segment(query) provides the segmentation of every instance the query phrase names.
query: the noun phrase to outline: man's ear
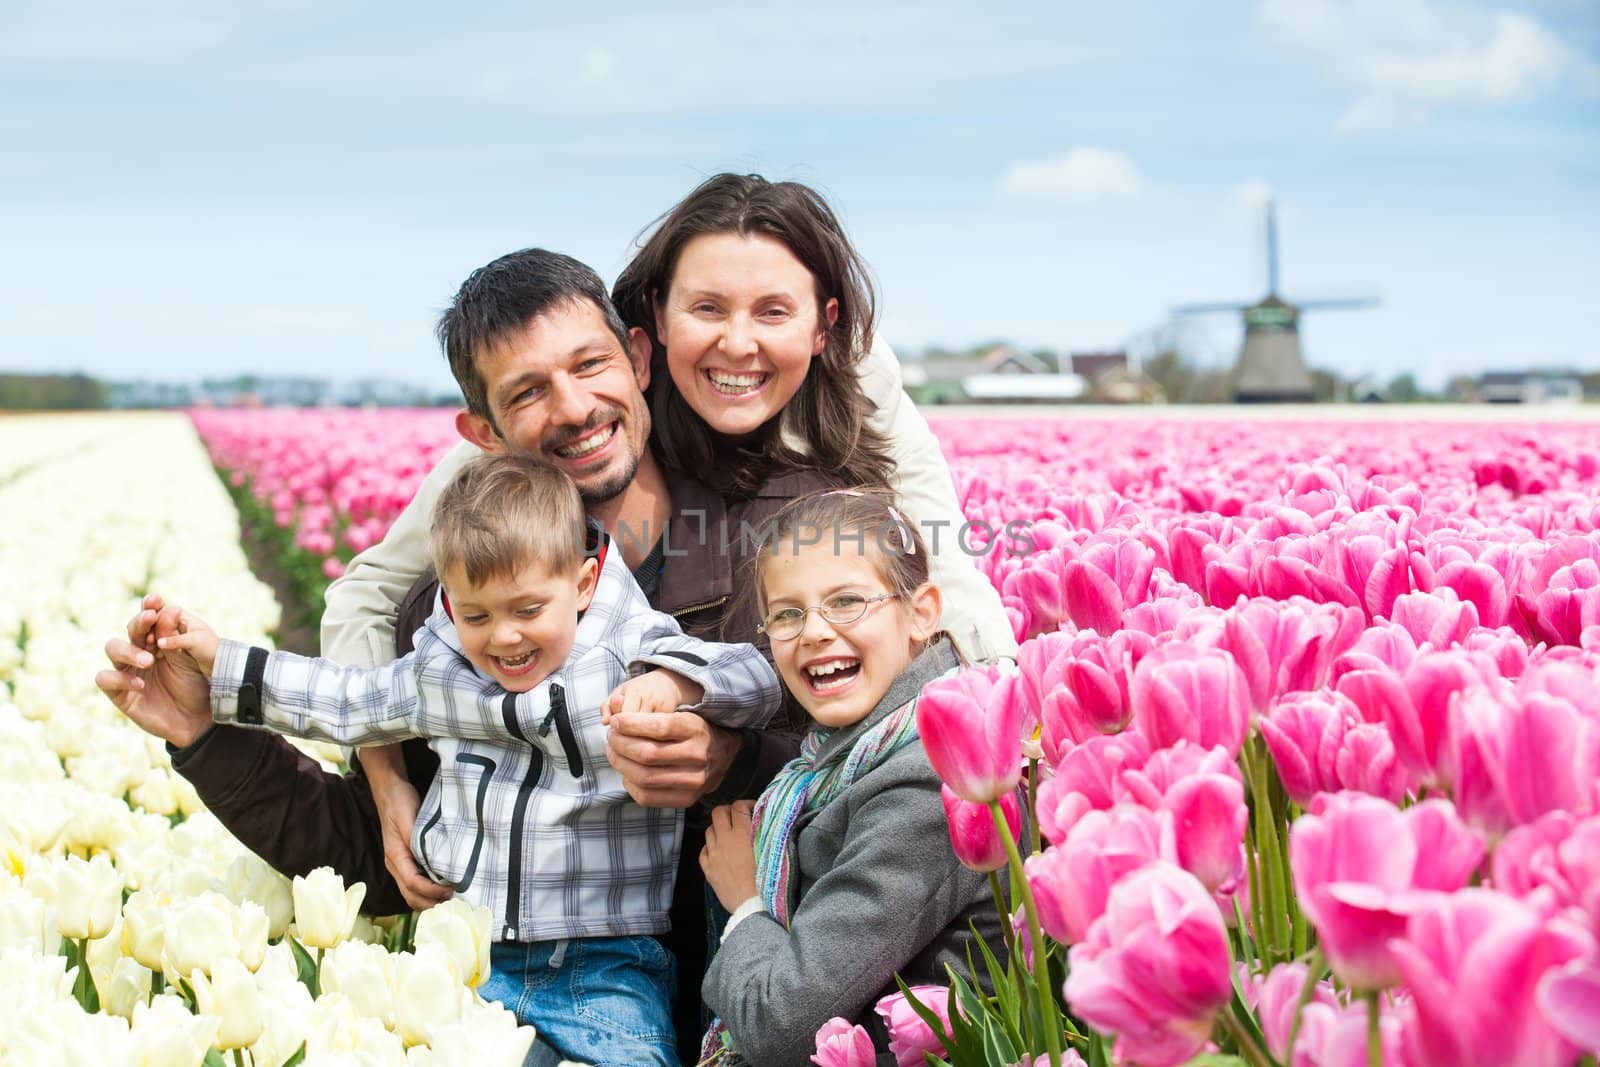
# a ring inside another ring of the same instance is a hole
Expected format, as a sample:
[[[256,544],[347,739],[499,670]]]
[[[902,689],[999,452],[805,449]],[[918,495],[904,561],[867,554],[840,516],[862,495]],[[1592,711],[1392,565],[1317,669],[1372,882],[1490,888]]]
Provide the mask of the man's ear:
[[[819,326],[814,341],[813,355],[820,355],[825,348],[828,333],[837,322],[839,310],[838,299],[830,298],[824,306],[822,317],[826,324],[825,326]]]
[[[504,453],[507,449],[505,443],[490,420],[463,408],[455,415],[455,425],[459,435],[485,452],[495,454]]]
[[[596,592],[599,567],[599,561],[591,557],[584,560],[580,567],[577,589],[577,609],[581,612],[588,608]]]
[[[641,393],[648,388],[650,380],[651,360],[653,349],[648,333],[642,327],[631,327],[629,331],[629,355]]]
[[[908,596],[907,601],[911,616],[913,636],[919,641],[926,641],[938,631],[942,614],[942,595],[938,587],[930,583],[924,583]]]

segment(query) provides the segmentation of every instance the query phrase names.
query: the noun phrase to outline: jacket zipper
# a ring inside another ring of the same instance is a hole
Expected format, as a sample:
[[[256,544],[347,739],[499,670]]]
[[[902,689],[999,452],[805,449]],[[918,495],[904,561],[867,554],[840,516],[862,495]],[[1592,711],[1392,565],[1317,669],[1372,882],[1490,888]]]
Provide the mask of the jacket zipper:
[[[501,941],[517,941],[520,918],[520,873],[522,869],[523,824],[530,795],[537,786],[543,770],[543,751],[524,732],[517,717],[516,694],[507,692],[502,704],[502,716],[508,733],[530,746],[530,769],[519,789],[511,820],[506,893],[507,897],[505,919]]]
[[[675,619],[691,613],[719,606],[727,602],[730,598],[730,594],[725,594],[713,600],[677,609],[669,612]]]
[[[568,763],[570,772],[574,778],[581,778],[583,773],[582,755],[571,722],[563,691],[559,684],[552,682],[550,686],[550,710],[538,729],[540,737],[547,737],[553,720]]]

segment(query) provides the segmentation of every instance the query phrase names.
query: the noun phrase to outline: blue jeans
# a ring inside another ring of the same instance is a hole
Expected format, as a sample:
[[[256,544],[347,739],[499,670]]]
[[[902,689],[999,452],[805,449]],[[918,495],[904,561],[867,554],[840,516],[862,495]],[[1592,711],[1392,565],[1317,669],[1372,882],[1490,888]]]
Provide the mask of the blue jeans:
[[[604,1067],[678,1067],[671,1007],[676,984],[676,961],[654,936],[621,936],[519,943],[496,943],[491,948],[491,976],[478,992],[512,1010],[521,1022],[535,1026],[539,1044],[553,1047],[565,1058]],[[529,1062],[537,1062],[537,1044]]]

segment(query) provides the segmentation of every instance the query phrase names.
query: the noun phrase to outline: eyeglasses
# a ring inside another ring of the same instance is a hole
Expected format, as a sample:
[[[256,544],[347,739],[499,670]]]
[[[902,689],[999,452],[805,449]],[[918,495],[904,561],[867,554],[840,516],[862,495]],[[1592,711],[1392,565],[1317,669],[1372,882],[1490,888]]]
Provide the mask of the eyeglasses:
[[[804,629],[806,617],[815,610],[832,626],[843,626],[852,624],[861,619],[872,604],[886,600],[902,598],[903,593],[888,593],[867,597],[854,593],[845,592],[835,594],[825,599],[821,604],[802,609],[793,607],[785,608],[770,613],[757,628],[758,633],[763,633],[773,640],[784,641],[796,638]]]

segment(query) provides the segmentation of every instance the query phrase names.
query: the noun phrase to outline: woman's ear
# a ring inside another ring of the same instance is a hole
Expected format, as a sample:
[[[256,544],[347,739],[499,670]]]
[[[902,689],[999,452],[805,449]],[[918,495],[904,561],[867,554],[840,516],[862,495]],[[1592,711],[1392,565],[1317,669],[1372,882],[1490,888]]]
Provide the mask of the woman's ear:
[[[938,587],[930,583],[924,583],[911,593],[907,599],[908,608],[911,614],[912,634],[920,642],[925,642],[938,631],[942,614],[942,595]]]
[[[818,328],[814,341],[813,356],[820,355],[825,348],[828,334],[837,322],[839,311],[839,306],[837,298],[830,298],[823,307],[822,319],[826,323]]]
[[[591,557],[584,560],[580,567],[577,588],[577,608],[579,612],[586,610],[592,601],[596,591],[599,566],[598,561]]]

